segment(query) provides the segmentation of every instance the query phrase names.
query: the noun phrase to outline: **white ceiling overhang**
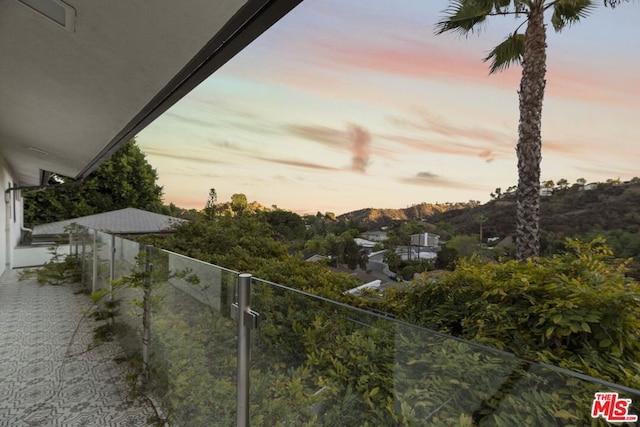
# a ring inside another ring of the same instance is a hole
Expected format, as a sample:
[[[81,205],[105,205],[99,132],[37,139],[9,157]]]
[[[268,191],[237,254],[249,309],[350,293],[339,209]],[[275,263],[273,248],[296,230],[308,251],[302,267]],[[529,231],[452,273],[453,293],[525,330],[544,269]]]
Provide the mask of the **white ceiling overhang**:
[[[21,186],[39,184],[46,171],[83,179],[111,154],[298,4],[302,0],[129,0],[125,1],[77,0],[0,0],[0,152],[16,175]],[[54,2],[45,7],[61,13],[50,19],[33,9],[33,4]],[[67,27],[54,20],[64,21]]]

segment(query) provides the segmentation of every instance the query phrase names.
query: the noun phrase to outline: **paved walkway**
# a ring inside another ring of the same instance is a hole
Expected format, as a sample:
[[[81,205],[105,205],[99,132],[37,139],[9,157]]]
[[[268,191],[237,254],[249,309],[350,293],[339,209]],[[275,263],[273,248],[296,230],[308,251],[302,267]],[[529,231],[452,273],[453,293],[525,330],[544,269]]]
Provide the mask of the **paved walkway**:
[[[122,353],[115,343],[104,344],[87,351],[92,339],[93,320],[85,317],[82,312],[92,306],[89,296],[75,292],[81,289],[81,285],[39,286],[34,279],[19,281],[18,271],[9,271],[0,276],[0,427],[43,426],[144,426],[155,413],[151,405],[140,401],[132,401],[128,396],[128,387],[125,383],[126,364],[113,361]]]

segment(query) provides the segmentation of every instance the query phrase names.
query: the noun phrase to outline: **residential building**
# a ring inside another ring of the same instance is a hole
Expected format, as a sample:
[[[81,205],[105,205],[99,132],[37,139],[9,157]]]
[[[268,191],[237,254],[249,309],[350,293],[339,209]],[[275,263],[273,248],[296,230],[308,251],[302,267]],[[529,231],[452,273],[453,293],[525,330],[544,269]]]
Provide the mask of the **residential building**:
[[[436,248],[439,247],[440,241],[439,242],[440,236],[432,233],[423,233],[411,235],[411,246],[416,246]]]
[[[368,231],[363,233],[362,232],[362,237],[367,240],[378,242],[386,241],[388,238],[388,233],[385,231]]]

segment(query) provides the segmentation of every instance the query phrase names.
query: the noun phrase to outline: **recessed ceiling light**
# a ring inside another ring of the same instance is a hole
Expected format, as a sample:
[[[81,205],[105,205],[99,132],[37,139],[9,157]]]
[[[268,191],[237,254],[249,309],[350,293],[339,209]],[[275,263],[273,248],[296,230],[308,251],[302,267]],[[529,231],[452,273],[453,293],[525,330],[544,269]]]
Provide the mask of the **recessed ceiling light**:
[[[33,147],[28,147],[28,149],[42,155],[49,156],[49,153],[43,150]]]
[[[60,0],[18,0],[22,3],[60,25],[69,31],[74,31],[75,9]]]

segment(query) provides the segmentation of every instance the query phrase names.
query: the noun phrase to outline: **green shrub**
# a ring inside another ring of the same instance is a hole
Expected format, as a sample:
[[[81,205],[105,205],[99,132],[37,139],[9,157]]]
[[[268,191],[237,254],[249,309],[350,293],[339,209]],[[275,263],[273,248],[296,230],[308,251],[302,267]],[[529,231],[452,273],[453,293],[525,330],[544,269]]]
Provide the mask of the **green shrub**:
[[[423,280],[407,291],[394,293],[390,305],[399,316],[412,322],[496,348],[503,349],[524,357],[563,367],[634,388],[640,388],[640,376],[637,369],[640,365],[640,285],[624,275],[625,263],[612,261],[612,253],[600,238],[588,243],[571,240],[566,241],[567,252],[554,257],[534,259],[526,262],[509,261],[501,264],[483,262],[477,258],[463,260],[452,274]]]

